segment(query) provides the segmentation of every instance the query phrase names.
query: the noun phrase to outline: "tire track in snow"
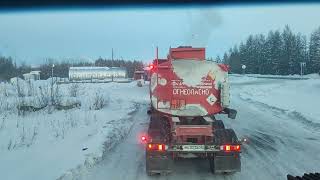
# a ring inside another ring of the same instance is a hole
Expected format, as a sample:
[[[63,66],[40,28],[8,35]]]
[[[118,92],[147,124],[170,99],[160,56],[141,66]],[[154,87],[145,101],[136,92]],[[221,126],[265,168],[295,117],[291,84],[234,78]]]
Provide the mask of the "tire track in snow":
[[[317,152],[320,151],[320,143],[316,144],[314,139],[318,139],[320,136],[316,136],[306,128],[301,128],[301,123],[296,123],[285,113],[279,110],[244,100],[236,97],[233,101],[236,102],[231,106],[238,110],[238,118],[234,121],[221,117],[228,128],[234,128],[238,137],[248,136],[249,140],[248,144],[243,144],[242,163],[242,172],[236,173],[232,175],[211,175],[209,168],[209,164],[207,160],[199,159],[185,159],[175,162],[173,169],[173,173],[166,176],[147,176],[145,172],[145,153],[144,148],[140,148],[136,141],[135,137],[139,131],[148,128],[136,123],[129,135],[98,165],[92,169],[89,173],[78,179],[94,179],[92,180],[107,179],[123,180],[128,179],[133,180],[137,179],[142,180],[156,179],[163,180],[183,180],[196,179],[207,180],[212,179],[239,180],[243,179],[248,180],[253,180],[260,179],[265,180],[274,179],[285,180],[288,173],[295,174],[302,174],[307,171],[314,171],[320,157]],[[148,116],[143,112],[137,112],[135,121],[143,121],[148,122]],[[304,141],[301,139],[308,139]]]
[[[145,174],[144,167],[144,147],[139,141],[138,135],[146,129],[148,124],[148,117],[146,113],[148,108],[144,105],[140,105],[140,107],[136,113],[134,113],[132,117],[133,125],[125,138],[116,146],[111,151],[107,151],[104,156],[102,161],[100,162],[86,173],[81,175],[76,179],[114,179],[116,180],[135,179],[140,176],[140,171],[143,170],[141,173]]]
[[[93,159],[88,160],[83,164],[85,165],[80,165],[58,178],[59,180],[76,179],[81,179],[81,177],[89,171],[106,158],[108,158],[108,154],[114,151],[118,144],[129,135],[132,129],[136,122],[133,119],[140,109],[141,104],[135,103],[133,103],[134,107],[135,108],[131,111],[127,113],[128,117],[115,120],[108,121],[103,127],[103,128],[107,128],[107,126],[112,126],[112,131],[106,138],[105,142],[103,143],[104,147],[103,153],[101,157],[93,157]],[[132,124],[128,124],[128,120],[130,123]]]
[[[242,99],[238,97],[236,100],[235,107],[240,107],[239,111],[240,119],[239,121],[245,121],[244,125],[240,122],[233,127],[241,134],[246,134],[249,139],[249,143],[243,146],[243,161],[255,162],[257,167],[246,167],[262,172],[261,169],[264,168],[264,171],[259,179],[264,179],[268,177],[271,179],[285,179],[286,174],[300,174],[315,169],[317,162],[315,158],[320,159],[320,157],[316,152],[320,150],[320,144],[318,141],[315,145],[315,140],[319,139],[319,133],[315,133],[314,128],[309,125],[303,124],[297,119],[293,119],[282,109]],[[248,117],[250,117],[252,122],[250,123]],[[248,112],[256,115],[249,115]],[[246,111],[247,113],[242,113]]]

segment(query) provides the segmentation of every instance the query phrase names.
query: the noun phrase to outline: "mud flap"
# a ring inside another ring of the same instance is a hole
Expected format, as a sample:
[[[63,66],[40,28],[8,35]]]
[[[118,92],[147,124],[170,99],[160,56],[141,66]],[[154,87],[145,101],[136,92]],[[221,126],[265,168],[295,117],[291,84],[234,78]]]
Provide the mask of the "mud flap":
[[[146,171],[148,175],[159,174],[167,174],[171,172],[170,168],[172,161],[167,155],[160,155],[152,154],[154,155],[147,154],[146,159]]]
[[[210,159],[210,168],[213,174],[214,173],[224,173],[239,172],[241,171],[241,167],[240,154],[238,153],[231,155],[215,155],[214,158]]]

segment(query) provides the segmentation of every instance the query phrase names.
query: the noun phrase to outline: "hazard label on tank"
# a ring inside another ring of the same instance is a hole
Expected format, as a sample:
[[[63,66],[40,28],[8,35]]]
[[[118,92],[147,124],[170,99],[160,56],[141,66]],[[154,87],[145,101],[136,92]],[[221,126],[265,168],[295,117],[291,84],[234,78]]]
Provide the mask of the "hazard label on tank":
[[[210,94],[207,98],[207,102],[211,105],[213,105],[217,100],[217,98],[212,94]]]

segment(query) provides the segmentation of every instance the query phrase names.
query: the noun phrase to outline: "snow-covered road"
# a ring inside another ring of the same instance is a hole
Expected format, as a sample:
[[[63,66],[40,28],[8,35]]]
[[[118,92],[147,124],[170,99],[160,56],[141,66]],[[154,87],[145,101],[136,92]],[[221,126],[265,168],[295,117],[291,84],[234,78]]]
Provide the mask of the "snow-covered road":
[[[145,165],[144,148],[143,144],[139,144],[139,136],[141,133],[146,131],[148,124],[148,119],[146,111],[147,107],[148,106],[144,105],[139,107],[138,111],[131,117],[135,122],[133,126],[124,141],[116,147],[110,151],[104,153],[103,157],[103,161],[98,164],[87,172],[85,172],[82,174],[78,174],[74,179],[108,179],[113,180],[136,179],[141,179],[138,177],[144,176],[145,170],[144,171]]]
[[[100,180],[104,179],[121,180],[165,179],[180,180],[199,179],[203,180],[208,179],[250,179],[254,180],[259,179],[285,179],[288,173],[295,175],[301,175],[305,172],[311,172],[320,171],[320,121],[310,121],[299,113],[291,112],[278,108],[250,99],[241,98],[240,93],[242,87],[250,88],[265,84],[273,85],[282,83],[286,80],[260,80],[247,82],[245,81],[232,84],[232,107],[238,110],[238,115],[236,120],[231,120],[222,115],[218,118],[223,120],[227,128],[233,128],[239,137],[246,137],[249,141],[243,146],[242,161],[242,171],[231,175],[212,175],[209,170],[209,165],[208,161],[199,159],[187,159],[175,162],[173,169],[173,173],[167,176],[156,176],[150,177],[145,174],[145,152],[143,147],[138,141],[138,137],[141,132],[146,131],[148,120],[146,113],[147,106],[143,104],[132,118],[135,122],[128,136],[117,146],[111,151],[105,152],[103,160],[95,166],[87,171],[77,175],[76,178],[82,180],[87,179]]]

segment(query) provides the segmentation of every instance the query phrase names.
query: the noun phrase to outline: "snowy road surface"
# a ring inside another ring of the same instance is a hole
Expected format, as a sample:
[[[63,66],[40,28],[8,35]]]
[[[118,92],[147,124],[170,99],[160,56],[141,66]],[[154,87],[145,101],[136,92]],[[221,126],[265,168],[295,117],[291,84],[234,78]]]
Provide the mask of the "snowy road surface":
[[[295,175],[301,175],[305,172],[311,172],[320,171],[320,122],[317,117],[317,121],[312,121],[305,117],[295,111],[291,112],[283,109],[274,107],[248,98],[241,98],[240,94],[243,87],[249,88],[258,86],[261,84],[275,85],[282,84],[287,80],[257,80],[259,81],[239,82],[232,84],[232,107],[238,110],[238,115],[236,120],[231,120],[222,115],[218,118],[223,120],[227,128],[233,128],[239,137],[245,137],[249,139],[248,143],[243,146],[242,161],[242,171],[232,175],[212,175],[209,170],[209,163],[205,160],[188,159],[175,162],[173,169],[173,173],[167,176],[147,176],[145,172],[145,152],[138,140],[139,134],[147,129],[148,117],[146,114],[146,106],[141,106],[137,113],[133,117],[134,124],[128,136],[117,146],[113,150],[104,153],[103,160],[87,171],[77,175],[75,178],[83,180],[85,179],[100,180],[104,179],[123,180],[164,179],[172,180],[207,179],[250,179],[254,180],[259,179],[285,179],[288,173]]]

